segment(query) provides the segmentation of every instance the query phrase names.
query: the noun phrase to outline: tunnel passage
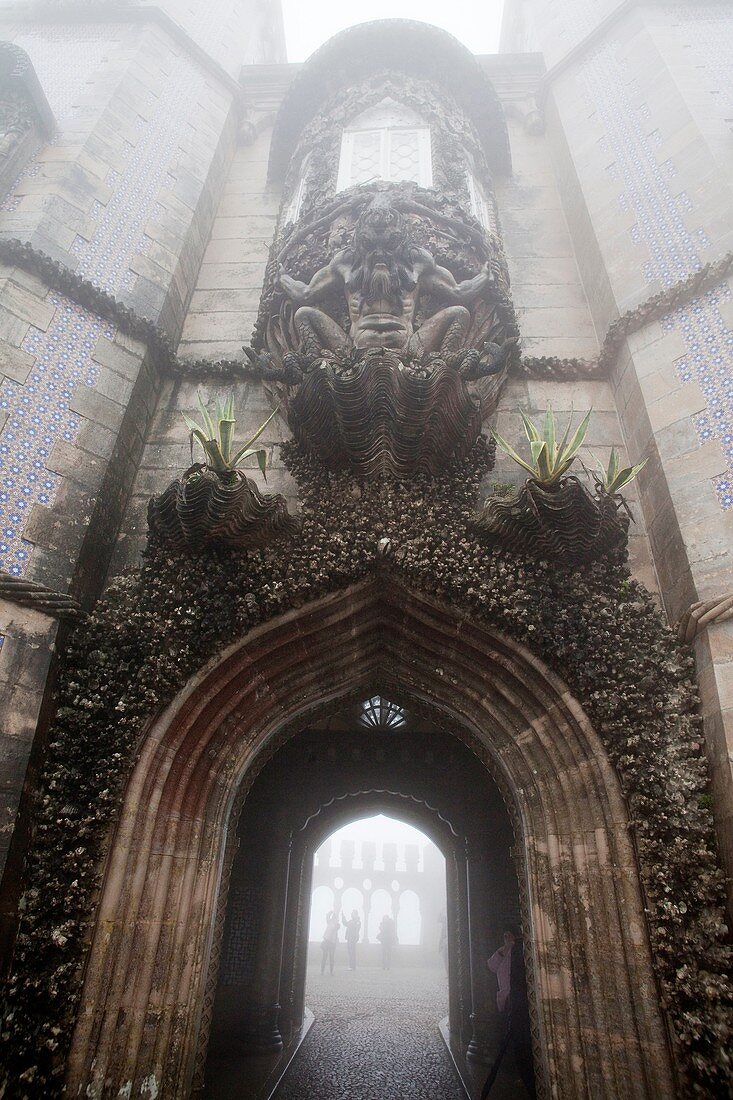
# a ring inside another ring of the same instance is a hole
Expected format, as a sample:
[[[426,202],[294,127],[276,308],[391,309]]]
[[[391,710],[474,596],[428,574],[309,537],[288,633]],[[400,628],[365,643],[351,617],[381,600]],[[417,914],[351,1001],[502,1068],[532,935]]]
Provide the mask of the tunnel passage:
[[[206,1074],[206,1097],[244,1096],[242,1082],[258,1083],[267,1060],[296,1038],[304,1019],[307,951],[314,854],[325,838],[348,821],[380,812],[413,824],[434,841],[446,859],[450,1031],[460,1046],[489,1056],[501,1029],[493,993],[495,985],[485,966],[507,923],[520,923],[517,877],[511,856],[513,837],[510,819],[494,780],[471,750],[423,714],[418,715],[408,702],[401,710],[405,721],[395,727],[364,724],[360,705],[352,705],[320,725],[314,723],[287,742],[261,772],[245,800],[237,830],[237,852],[233,860]],[[432,1021],[432,1041],[437,1036],[438,1017]]]

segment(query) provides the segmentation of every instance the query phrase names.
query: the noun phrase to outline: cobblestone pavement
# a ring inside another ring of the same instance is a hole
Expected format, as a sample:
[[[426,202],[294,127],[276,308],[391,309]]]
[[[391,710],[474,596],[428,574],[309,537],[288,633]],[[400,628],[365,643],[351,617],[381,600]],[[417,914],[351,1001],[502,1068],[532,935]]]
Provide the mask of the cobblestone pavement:
[[[448,1011],[447,976],[439,969],[396,968],[386,974],[380,969],[364,968],[352,973],[344,968],[323,976],[312,966],[308,973],[306,1002],[317,1018],[278,1093],[277,1100],[447,1100],[466,1100],[439,1033],[437,1023]]]

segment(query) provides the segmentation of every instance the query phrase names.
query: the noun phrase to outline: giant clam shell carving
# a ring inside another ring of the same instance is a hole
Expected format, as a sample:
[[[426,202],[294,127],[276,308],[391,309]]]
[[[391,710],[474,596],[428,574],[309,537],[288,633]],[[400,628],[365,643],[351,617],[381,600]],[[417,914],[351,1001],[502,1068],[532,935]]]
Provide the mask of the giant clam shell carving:
[[[620,498],[606,495],[594,498],[575,477],[569,476],[556,488],[549,491],[530,478],[517,494],[507,497],[496,495],[489,497],[471,525],[480,537],[522,556],[546,558],[570,566],[581,565],[618,551],[625,545],[629,524],[629,516],[620,511]]]
[[[151,532],[167,545],[176,550],[199,550],[207,548],[226,548],[243,550],[261,547],[283,537],[293,537],[300,529],[299,520],[288,512],[285,498],[278,494],[262,494],[255,483],[237,470],[225,481],[215,473],[196,464],[179,479],[171,483],[161,495],[152,497],[148,506],[148,523]]]
[[[359,477],[370,478],[387,473],[401,479],[420,473],[439,474],[449,460],[465,457],[478,439],[482,422],[482,385],[485,392],[502,385],[498,375],[467,384],[457,371],[438,359],[426,365],[414,366],[403,362],[396,354],[376,348],[346,367],[327,359],[309,372],[295,392],[280,391],[291,428],[298,442],[330,467],[348,466]]]

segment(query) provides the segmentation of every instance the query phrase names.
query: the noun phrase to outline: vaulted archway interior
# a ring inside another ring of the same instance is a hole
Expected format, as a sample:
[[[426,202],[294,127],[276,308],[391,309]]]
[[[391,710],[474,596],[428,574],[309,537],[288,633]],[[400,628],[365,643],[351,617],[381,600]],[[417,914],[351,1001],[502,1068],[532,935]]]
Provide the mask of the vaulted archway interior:
[[[345,839],[331,861],[329,839],[347,824],[380,814],[417,828],[435,846],[445,883],[448,982],[444,1011],[437,1012],[431,1026],[437,1038],[440,1017],[446,1014],[456,1052],[489,1057],[500,1041],[501,1025],[485,960],[500,942],[503,927],[521,922],[518,879],[512,856],[514,837],[509,815],[494,780],[476,756],[425,708],[404,694],[398,699],[374,689],[323,720],[315,717],[280,748],[258,777],[244,801],[236,833],[207,1060],[205,1096],[218,1098],[243,1097],[243,1081],[254,1090],[276,1064],[282,1050],[296,1045],[306,1015],[308,954],[318,960],[323,929],[313,927],[312,900],[316,891],[319,925],[327,912],[359,906],[365,926],[360,949],[363,963],[379,968],[381,957],[377,926],[387,914],[398,924],[402,899],[406,918],[418,895],[399,886],[418,885],[418,853],[403,853],[399,874],[397,845],[359,844],[357,891],[353,880],[354,842]],[[442,965],[438,953],[440,913],[425,903],[425,925],[432,929],[434,965]],[[399,951],[420,966],[424,958],[419,942],[397,948],[393,962],[397,968]],[[509,1060],[504,1075],[519,1097],[525,1094]],[[314,864],[318,851],[326,863],[338,862],[338,876]],[[346,945],[342,943],[336,967],[347,967]]]

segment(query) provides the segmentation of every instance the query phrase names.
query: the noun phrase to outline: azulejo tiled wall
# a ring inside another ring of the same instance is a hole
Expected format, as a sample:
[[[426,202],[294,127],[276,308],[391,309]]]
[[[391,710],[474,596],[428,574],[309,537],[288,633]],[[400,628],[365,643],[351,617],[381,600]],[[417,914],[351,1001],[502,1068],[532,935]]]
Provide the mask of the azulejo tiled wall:
[[[74,442],[80,423],[69,407],[78,386],[94,387],[98,376],[92,353],[100,335],[115,336],[97,317],[56,293],[48,299],[56,309],[46,331],[31,326],[21,349],[34,357],[35,363],[24,384],[8,378],[0,386],[0,409],[7,412],[6,426],[0,435],[0,463],[3,473],[0,494],[0,568],[20,576],[28,567],[33,547],[22,535],[32,505],[51,505],[59,485],[59,477],[49,467],[54,446],[59,441]],[[133,287],[136,277],[129,267],[132,258],[146,251],[148,242],[143,230],[154,214],[159,193],[173,182],[169,172],[179,144],[184,140],[192,107],[203,89],[204,79],[194,64],[181,55],[170,62],[167,78],[160,94],[148,93],[144,114],[137,114],[134,124],[140,134],[136,144],[120,139],[118,152],[123,164],[107,172],[104,183],[110,193],[107,202],[96,202],[91,213],[96,225],[89,239],[77,234],[70,249],[78,273],[110,293],[122,296]],[[67,78],[68,55],[47,39],[28,33],[21,42],[47,80],[46,88],[61,125],[63,141],[63,119],[73,118],[75,100],[80,92]],[[67,31],[79,74],[88,74],[107,57],[112,40],[101,32],[87,35],[73,27]]]
[[[635,244],[643,246],[648,256],[643,269],[650,292],[671,286],[719,255],[703,226],[695,226],[695,207],[690,197],[675,184],[675,165],[661,153],[662,135],[655,127],[648,106],[639,100],[640,86],[617,44],[607,43],[590,53],[580,71],[586,101],[596,109],[604,133],[603,146],[608,162],[607,172],[624,187],[619,199],[620,211],[633,213],[635,221],[629,232]],[[699,386],[703,410],[693,420],[701,445],[713,438],[720,441],[729,469],[713,482],[720,505],[725,509],[733,507],[733,334],[720,310],[721,303],[731,297],[728,286],[716,287],[669,314],[663,322],[664,329],[682,334],[688,350],[675,364],[680,382]],[[698,36],[706,26],[705,35],[718,39],[713,58],[733,57],[730,15],[709,5],[707,14],[698,9],[689,21]],[[730,95],[733,116],[733,85],[728,68],[722,63],[719,72],[721,96]],[[691,34],[689,26],[679,26],[680,34]]]

